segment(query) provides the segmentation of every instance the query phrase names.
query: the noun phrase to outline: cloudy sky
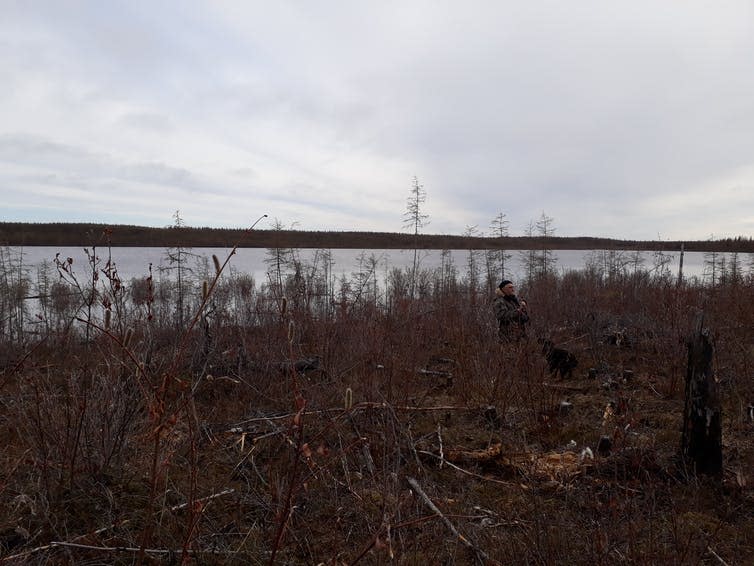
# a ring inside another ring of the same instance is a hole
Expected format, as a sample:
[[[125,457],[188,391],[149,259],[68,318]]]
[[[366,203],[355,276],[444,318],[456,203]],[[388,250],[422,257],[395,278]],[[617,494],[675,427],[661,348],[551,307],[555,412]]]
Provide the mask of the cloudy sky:
[[[176,209],[188,226],[247,227],[262,214],[302,229],[399,231],[414,176],[426,190],[427,233],[461,234],[471,225],[486,233],[494,216],[505,213],[511,235],[519,235],[543,214],[553,219],[556,235],[651,239],[700,239],[754,234],[754,2],[718,0],[545,1],[283,0],[165,0],[0,0],[0,196],[3,221],[87,221],[158,226],[170,225]]]

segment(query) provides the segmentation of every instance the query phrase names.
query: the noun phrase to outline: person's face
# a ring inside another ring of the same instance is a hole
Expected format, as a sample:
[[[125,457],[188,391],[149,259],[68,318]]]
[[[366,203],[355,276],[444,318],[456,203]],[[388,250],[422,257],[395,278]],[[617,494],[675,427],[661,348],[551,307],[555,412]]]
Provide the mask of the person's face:
[[[515,294],[514,285],[511,283],[505,285],[502,289],[503,294],[507,296]]]

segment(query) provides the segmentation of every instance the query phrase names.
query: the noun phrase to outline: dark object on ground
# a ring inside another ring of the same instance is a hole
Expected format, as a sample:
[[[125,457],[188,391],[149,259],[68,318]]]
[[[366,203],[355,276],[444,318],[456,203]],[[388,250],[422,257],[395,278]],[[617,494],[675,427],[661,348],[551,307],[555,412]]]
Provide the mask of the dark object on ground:
[[[578,361],[574,354],[565,349],[555,346],[551,340],[542,340],[542,351],[548,363],[548,367],[551,374],[558,374],[562,378],[568,378],[572,377],[573,371],[578,365]]]
[[[602,456],[606,456],[610,455],[612,448],[612,439],[608,436],[602,436],[599,441],[597,445],[597,453]]]
[[[489,405],[483,409],[483,416],[485,421],[489,427],[494,428],[500,428],[501,422],[495,406]]]
[[[280,362],[279,366],[282,371],[289,371],[292,369],[299,373],[307,373],[313,371],[322,370],[321,359],[318,355],[310,358],[305,358],[291,362],[289,361]]]

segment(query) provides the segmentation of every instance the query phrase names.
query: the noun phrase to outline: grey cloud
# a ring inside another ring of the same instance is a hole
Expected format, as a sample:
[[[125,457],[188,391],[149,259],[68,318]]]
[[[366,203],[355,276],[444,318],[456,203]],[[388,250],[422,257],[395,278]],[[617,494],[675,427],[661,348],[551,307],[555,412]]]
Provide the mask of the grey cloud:
[[[338,222],[342,228],[397,229],[413,174],[426,185],[432,230],[460,233],[467,224],[485,229],[496,212],[507,213],[513,234],[544,210],[555,218],[560,234],[654,237],[660,225],[691,238],[736,217],[732,230],[750,230],[751,220],[732,213],[751,202],[730,191],[724,201],[706,207],[701,195],[734,181],[749,191],[754,107],[752,8],[743,2],[635,2],[609,6],[599,2],[477,2],[468,5],[420,2],[312,6],[295,2],[192,2],[187,9],[174,3],[103,3],[72,11],[56,1],[13,5],[0,29],[0,73],[9,76],[0,114],[16,133],[0,134],[0,162],[32,182],[71,184],[89,192],[119,186],[162,187],[198,201],[225,198],[252,208],[271,205],[306,217],[308,226]],[[41,117],[17,118],[38,98]]]
[[[168,134],[174,132],[175,128],[172,121],[168,117],[163,114],[142,112],[143,113],[130,113],[121,117],[119,121],[123,126],[140,130],[150,133],[159,134]]]
[[[56,142],[37,136],[25,134],[0,134],[0,162],[64,171],[80,171],[92,169],[101,170],[105,168],[107,160],[102,156],[76,146]]]
[[[141,163],[124,163],[115,157],[90,151],[79,147],[55,142],[29,135],[1,135],[0,140],[0,162],[30,166],[46,170],[46,174],[32,175],[27,179],[46,184],[68,184],[77,186],[85,190],[96,190],[107,186],[108,180],[134,181],[152,185],[164,185],[192,192],[211,192],[215,190],[211,184],[199,178],[189,170],[157,162]]]
[[[233,176],[238,177],[244,180],[252,180],[258,176],[257,172],[253,168],[247,167],[242,167],[230,171],[229,173]]]
[[[136,181],[158,185],[165,185],[183,188],[193,191],[206,190],[207,188],[193,176],[191,172],[185,169],[172,167],[166,165],[162,163],[138,163],[121,166],[118,170],[118,177],[129,180]]]

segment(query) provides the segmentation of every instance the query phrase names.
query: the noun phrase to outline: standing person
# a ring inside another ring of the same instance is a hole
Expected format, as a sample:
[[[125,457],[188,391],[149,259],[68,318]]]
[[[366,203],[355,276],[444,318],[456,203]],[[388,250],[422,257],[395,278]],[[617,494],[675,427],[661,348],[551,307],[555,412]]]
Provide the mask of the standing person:
[[[529,320],[526,301],[517,297],[513,283],[506,279],[501,282],[496,290],[496,296],[493,301],[492,306],[499,325],[499,337],[501,342],[516,342],[526,336],[526,324]]]

